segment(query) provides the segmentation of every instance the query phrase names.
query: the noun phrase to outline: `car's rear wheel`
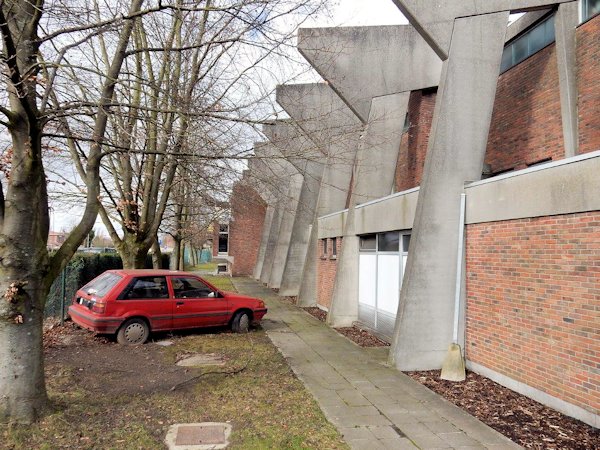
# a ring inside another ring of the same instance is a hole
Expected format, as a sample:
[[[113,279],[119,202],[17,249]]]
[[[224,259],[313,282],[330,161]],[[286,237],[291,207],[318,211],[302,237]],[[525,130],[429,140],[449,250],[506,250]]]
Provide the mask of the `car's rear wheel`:
[[[140,345],[146,342],[150,333],[149,325],[142,319],[135,318],[127,321],[119,328],[117,335],[117,342],[124,345]]]
[[[248,313],[243,311],[239,311],[234,317],[232,321],[232,331],[239,333],[248,333],[250,326],[250,318]]]

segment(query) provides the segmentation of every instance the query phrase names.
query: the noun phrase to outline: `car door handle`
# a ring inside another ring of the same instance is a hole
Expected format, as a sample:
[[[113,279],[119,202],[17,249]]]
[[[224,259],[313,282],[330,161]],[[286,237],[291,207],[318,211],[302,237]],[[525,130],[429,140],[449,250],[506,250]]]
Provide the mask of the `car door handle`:
[[[177,303],[176,301],[176,306],[182,305],[185,303],[182,301],[178,301]]]

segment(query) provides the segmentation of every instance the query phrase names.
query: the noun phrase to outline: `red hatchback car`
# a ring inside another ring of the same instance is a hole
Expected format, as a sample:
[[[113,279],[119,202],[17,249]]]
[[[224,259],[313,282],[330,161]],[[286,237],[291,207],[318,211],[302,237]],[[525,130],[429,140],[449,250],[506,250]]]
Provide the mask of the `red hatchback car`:
[[[98,333],[116,334],[119,343],[133,345],[145,343],[151,331],[157,331],[228,325],[236,332],[247,332],[251,324],[257,324],[267,312],[264,302],[259,299],[220,290],[198,276],[185,272],[162,270],[108,270],[77,291],[73,303],[69,308],[69,314],[74,322],[82,327]]]

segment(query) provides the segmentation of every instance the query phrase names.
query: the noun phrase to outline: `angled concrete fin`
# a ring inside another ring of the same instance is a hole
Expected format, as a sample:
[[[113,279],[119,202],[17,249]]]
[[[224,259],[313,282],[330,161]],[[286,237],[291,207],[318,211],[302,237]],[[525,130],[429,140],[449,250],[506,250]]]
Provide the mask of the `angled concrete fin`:
[[[510,11],[515,12],[524,12],[537,9],[556,4],[572,2],[575,0],[473,0],[469,1],[461,0],[393,0],[396,5],[434,50],[442,59],[447,59],[449,52],[454,19],[458,18]]]
[[[365,124],[368,120],[372,98],[437,86],[439,82],[442,62],[428,44],[411,25],[396,25],[394,26],[350,27],[299,29],[298,49],[331,87],[361,119]]]

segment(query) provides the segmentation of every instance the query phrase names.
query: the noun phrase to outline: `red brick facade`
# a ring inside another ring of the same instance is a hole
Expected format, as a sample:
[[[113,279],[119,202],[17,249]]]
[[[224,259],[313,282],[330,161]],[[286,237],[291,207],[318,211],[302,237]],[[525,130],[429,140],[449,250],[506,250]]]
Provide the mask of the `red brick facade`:
[[[594,413],[600,412],[600,212],[575,214],[470,225],[467,232],[467,332],[466,357],[472,361]]]
[[[415,91],[410,94],[408,109],[409,128],[402,136],[396,171],[395,180],[396,191],[399,192],[419,186],[421,182],[422,175],[428,144],[429,136],[435,104],[436,96],[436,90],[427,90],[423,91]]]
[[[579,152],[583,153],[600,150],[600,29],[600,15],[581,25],[577,31],[578,88],[579,96],[578,100],[579,116]]]
[[[318,305],[328,309],[330,308],[337,268],[337,259],[340,255],[342,238],[336,238],[337,257],[333,255],[333,239],[321,239],[317,242],[319,246],[316,260],[318,274],[317,283],[317,287]],[[324,253],[324,241],[327,241],[327,253]]]
[[[501,75],[499,79],[485,160],[494,174],[514,169],[518,170],[547,159],[557,160],[564,158],[564,147],[556,51],[556,44],[551,44]]]
[[[262,235],[262,231],[266,210],[266,204],[254,189],[242,181],[234,185],[231,201],[231,209],[232,219],[229,224],[229,250],[228,254],[234,258],[232,268],[232,276],[252,275],[257,258]]]

